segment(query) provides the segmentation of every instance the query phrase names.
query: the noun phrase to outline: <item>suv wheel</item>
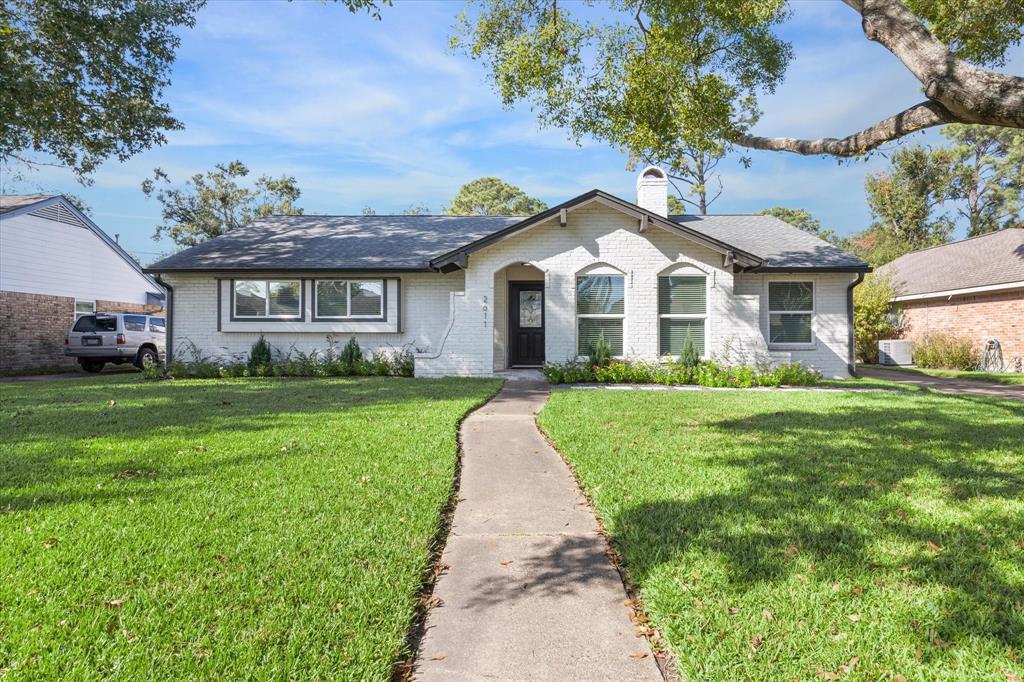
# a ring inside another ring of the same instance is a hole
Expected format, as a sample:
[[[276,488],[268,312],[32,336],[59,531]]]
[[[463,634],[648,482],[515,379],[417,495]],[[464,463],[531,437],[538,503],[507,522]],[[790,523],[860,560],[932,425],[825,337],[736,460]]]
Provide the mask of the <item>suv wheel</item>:
[[[97,373],[101,372],[105,365],[105,361],[97,359],[82,359],[80,362],[81,367],[85,372],[92,373]]]
[[[157,364],[159,360],[157,352],[150,348],[143,348],[139,350],[134,364],[140,369],[144,370]]]

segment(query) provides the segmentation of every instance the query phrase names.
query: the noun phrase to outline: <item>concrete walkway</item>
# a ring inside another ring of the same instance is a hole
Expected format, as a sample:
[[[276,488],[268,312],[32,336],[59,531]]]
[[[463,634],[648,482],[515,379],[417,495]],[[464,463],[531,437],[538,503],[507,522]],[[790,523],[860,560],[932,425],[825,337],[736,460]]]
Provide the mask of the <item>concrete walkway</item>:
[[[441,602],[430,610],[414,669],[415,680],[662,680],[646,638],[636,636],[620,577],[606,555],[607,548],[596,521],[563,461],[538,432],[533,419],[549,395],[545,383],[509,382],[493,400],[465,420],[461,432],[464,453],[458,503],[441,563],[448,565],[432,592]]]
[[[955,395],[982,396],[1024,401],[1024,386],[1001,384],[993,382],[969,379],[958,379],[917,374],[898,370],[890,370],[874,367],[858,367],[858,374],[863,377],[887,380],[928,388],[940,392]]]

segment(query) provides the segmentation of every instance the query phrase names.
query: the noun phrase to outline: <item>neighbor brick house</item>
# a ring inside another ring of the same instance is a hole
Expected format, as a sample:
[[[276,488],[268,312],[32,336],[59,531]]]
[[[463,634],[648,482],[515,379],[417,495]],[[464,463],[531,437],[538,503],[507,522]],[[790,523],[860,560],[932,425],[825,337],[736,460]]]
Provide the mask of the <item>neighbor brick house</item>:
[[[997,339],[1001,345],[1005,361],[1010,364],[1015,356],[1024,356],[1024,228],[1011,228],[907,254],[880,268],[879,273],[891,276],[897,293],[893,301],[903,312],[906,338],[917,339],[934,332],[952,333],[970,338],[981,348],[990,339]]]
[[[164,292],[118,244],[62,196],[30,195],[26,196],[0,196],[0,371],[7,372],[62,366],[76,367],[75,359],[64,357],[64,339],[77,314],[88,312],[153,312],[163,309]]]
[[[616,356],[654,361],[676,357],[688,337],[702,355],[737,363],[800,361],[830,376],[847,376],[852,366],[852,289],[871,267],[829,244],[771,216],[668,216],[665,172],[651,166],[638,177],[636,204],[593,190],[533,216],[275,216],[262,219],[174,255],[149,267],[170,292],[169,352],[178,358],[196,352],[207,357],[243,356],[262,333],[278,352],[325,350],[328,335],[341,344],[354,335],[364,350],[406,348],[414,354],[416,376],[468,375],[485,376],[508,369],[586,357],[603,335]]]

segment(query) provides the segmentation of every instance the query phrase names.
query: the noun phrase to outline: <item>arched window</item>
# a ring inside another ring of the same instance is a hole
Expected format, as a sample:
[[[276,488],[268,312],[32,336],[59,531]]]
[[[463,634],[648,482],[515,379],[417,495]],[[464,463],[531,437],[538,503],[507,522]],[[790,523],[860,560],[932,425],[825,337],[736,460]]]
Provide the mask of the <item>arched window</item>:
[[[689,338],[701,355],[705,355],[705,339],[707,316],[706,285],[706,275],[692,270],[684,270],[678,273],[658,277],[659,344],[661,355],[679,355]]]
[[[576,281],[577,342],[577,351],[579,355],[592,355],[599,339],[603,337],[610,346],[613,356],[623,356],[623,337],[625,284],[623,275],[602,267],[597,271],[578,275]]]

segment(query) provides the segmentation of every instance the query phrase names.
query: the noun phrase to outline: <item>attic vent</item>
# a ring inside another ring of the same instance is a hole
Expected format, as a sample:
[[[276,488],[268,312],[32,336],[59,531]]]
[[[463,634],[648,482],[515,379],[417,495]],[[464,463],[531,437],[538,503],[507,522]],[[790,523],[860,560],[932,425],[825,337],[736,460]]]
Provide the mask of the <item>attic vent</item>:
[[[43,207],[31,212],[30,215],[37,217],[55,221],[83,228],[88,229],[84,223],[62,203],[59,202]]]

